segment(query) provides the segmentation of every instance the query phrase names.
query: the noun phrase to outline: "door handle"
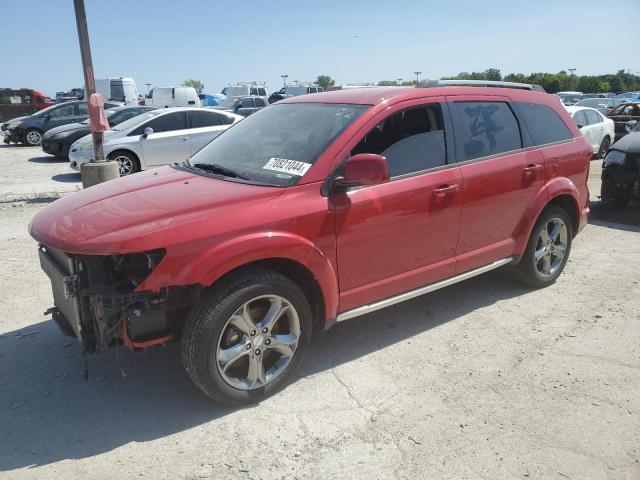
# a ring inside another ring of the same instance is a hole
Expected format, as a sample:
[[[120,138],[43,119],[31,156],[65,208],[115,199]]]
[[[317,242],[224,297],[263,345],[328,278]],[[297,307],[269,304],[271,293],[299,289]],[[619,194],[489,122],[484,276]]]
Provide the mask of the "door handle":
[[[433,195],[437,196],[438,197],[442,197],[455,193],[459,191],[459,186],[458,184],[454,184],[452,185],[446,185],[440,186],[437,188],[433,190]]]
[[[530,174],[535,173],[541,171],[543,167],[542,166],[541,164],[532,164],[527,166],[523,169],[526,174]]]
[[[190,138],[188,137],[180,137],[180,140],[185,141],[186,141]]]

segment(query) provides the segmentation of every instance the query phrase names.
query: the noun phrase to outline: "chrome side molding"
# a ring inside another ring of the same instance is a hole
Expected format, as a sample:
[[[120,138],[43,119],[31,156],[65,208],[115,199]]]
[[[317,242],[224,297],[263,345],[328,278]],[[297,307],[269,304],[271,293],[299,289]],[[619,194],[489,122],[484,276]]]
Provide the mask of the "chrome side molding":
[[[348,320],[363,315],[403,302],[460,282],[495,269],[512,262],[513,258],[508,257],[470,271],[407,292],[367,305],[362,306],[339,314],[336,319],[337,322]]]

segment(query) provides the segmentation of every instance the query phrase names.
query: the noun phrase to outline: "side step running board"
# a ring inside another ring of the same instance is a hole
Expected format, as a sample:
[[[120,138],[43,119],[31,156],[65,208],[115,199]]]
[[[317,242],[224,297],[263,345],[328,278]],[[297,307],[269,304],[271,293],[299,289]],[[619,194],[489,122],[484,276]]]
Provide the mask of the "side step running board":
[[[465,280],[498,268],[511,262],[513,258],[509,257],[458,275],[414,290],[367,305],[362,306],[339,314],[336,319],[337,322],[348,320],[363,315],[406,301]]]

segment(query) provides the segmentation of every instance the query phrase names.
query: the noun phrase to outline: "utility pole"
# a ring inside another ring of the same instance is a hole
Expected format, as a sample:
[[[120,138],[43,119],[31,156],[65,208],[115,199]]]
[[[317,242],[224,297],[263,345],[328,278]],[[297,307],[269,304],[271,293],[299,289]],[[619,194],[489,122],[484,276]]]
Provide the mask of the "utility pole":
[[[419,71],[415,71],[414,73],[416,76],[416,86],[418,85],[419,81],[419,75],[423,72]]]
[[[282,74],[281,77],[283,80],[283,86],[286,87],[286,80],[288,77],[288,75],[286,74]]]
[[[575,75],[574,73],[576,70],[576,68],[568,68],[568,71],[571,72],[571,89],[572,89],[576,88],[574,86]]]
[[[119,177],[119,170],[117,162],[105,161],[103,147],[103,139],[104,137],[102,132],[92,132],[94,148],[94,158],[91,162],[91,164],[85,163],[81,165],[81,174],[83,182],[83,186],[86,187],[112,179]],[[89,39],[84,0],[74,0],[74,5],[83,69],[85,84],[85,97],[89,102],[91,95],[95,93],[95,83]]]

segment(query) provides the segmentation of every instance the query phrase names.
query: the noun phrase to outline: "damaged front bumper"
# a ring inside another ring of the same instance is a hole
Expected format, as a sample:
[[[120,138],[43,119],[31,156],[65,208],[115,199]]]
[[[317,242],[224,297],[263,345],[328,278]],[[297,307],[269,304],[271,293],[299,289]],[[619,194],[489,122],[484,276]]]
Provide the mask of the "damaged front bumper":
[[[135,254],[127,256],[94,256],[68,255],[62,251],[41,245],[39,251],[41,267],[51,280],[54,302],[54,307],[48,311],[64,333],[75,337],[82,342],[86,350],[90,352],[102,350],[120,341],[130,348],[143,348],[168,342],[172,339],[167,316],[168,288],[158,292],[136,291],[136,285],[153,270],[165,252],[158,251],[147,254]]]

